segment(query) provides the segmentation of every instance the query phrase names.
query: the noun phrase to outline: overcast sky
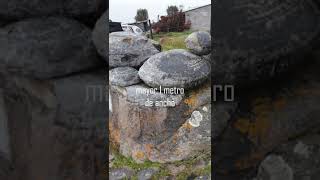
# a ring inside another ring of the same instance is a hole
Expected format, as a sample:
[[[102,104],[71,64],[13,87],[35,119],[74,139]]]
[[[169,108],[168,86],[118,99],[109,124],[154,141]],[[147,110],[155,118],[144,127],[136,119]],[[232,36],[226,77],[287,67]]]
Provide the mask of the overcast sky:
[[[135,22],[134,18],[136,14],[137,9],[142,8],[148,9],[149,17],[152,21],[157,21],[158,14],[159,15],[166,15],[166,10],[169,5],[175,5],[179,8],[179,5],[183,5],[185,11],[186,10],[196,7],[206,5],[211,3],[211,0],[109,0],[109,17],[112,21],[126,23]]]

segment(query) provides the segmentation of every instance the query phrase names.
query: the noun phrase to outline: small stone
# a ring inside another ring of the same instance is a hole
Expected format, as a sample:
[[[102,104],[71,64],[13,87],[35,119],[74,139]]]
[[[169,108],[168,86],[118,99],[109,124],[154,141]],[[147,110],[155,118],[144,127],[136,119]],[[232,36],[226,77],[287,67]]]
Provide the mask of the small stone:
[[[138,75],[138,71],[135,69],[131,67],[119,67],[111,70],[109,70],[109,81],[112,85],[121,86],[123,87],[132,85],[137,84],[141,81]]]
[[[162,52],[150,57],[142,66],[139,70],[139,77],[148,85],[152,87],[162,87],[191,88],[196,86],[202,83],[209,77],[211,69],[210,67],[210,63],[200,57],[189,52],[185,50],[179,49]]]
[[[154,168],[148,168],[150,169],[145,169],[139,172],[138,175],[138,180],[150,180],[151,178],[158,170]]]
[[[199,176],[194,179],[195,180],[211,180],[211,176]]]
[[[114,169],[110,171],[109,175],[109,179],[112,180],[118,180],[127,179],[125,178],[129,179],[132,176],[134,175],[134,171],[130,169],[126,168],[120,168],[118,169]]]
[[[310,153],[309,150],[308,146],[303,143],[300,141],[295,145],[293,152],[294,150],[294,153],[298,154],[306,158],[308,158]]]
[[[187,48],[193,53],[199,55],[206,55],[210,53],[211,51],[211,36],[208,32],[202,31],[197,31],[199,32],[194,32],[187,37],[185,41],[186,45]]]
[[[109,66],[112,67],[122,67],[124,66],[139,67],[149,58],[153,55],[159,53],[159,52],[154,46],[149,39],[144,36],[138,35],[132,33],[126,32],[114,32],[109,34]]]
[[[285,162],[281,156],[273,155],[269,155],[263,160],[259,168],[257,178],[259,180],[293,180],[293,171],[289,165]]]

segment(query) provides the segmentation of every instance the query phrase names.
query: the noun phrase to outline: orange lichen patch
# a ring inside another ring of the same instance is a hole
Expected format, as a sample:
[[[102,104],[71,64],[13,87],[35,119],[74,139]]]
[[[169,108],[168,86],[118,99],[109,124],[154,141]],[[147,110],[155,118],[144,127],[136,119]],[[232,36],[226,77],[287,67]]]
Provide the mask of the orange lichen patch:
[[[193,127],[189,122],[187,122],[183,124],[182,127],[190,131]]]
[[[272,122],[270,122],[269,115],[273,110],[274,108],[269,98],[259,98],[254,101],[252,110],[255,115],[254,119],[242,118],[238,119],[234,124],[234,127],[240,131],[241,133],[246,134],[250,140],[256,144],[265,142],[268,140],[268,136]]]
[[[147,144],[143,145],[145,146],[146,153],[148,157],[149,157],[153,149],[153,145],[151,144]]]
[[[137,151],[134,155],[136,158],[141,160],[145,158],[145,156],[144,152],[140,151]]]
[[[120,133],[119,129],[115,128],[114,127],[112,123],[113,122],[109,122],[109,129],[110,141],[114,143],[115,144],[119,144],[120,140]]]
[[[178,139],[178,135],[176,131],[172,136],[172,143],[175,144],[176,144]]]
[[[235,167],[239,170],[241,170],[249,168],[253,166],[257,165],[258,162],[261,162],[261,159],[262,161],[266,153],[262,152],[255,152],[251,154],[247,157],[245,157],[235,161]]]
[[[132,38],[125,38],[121,41],[128,43],[131,43],[132,42]]]
[[[191,91],[189,95],[184,99],[184,103],[188,105],[190,109],[185,112],[184,114],[187,115],[192,113],[192,111],[194,111],[200,104],[199,100],[198,102],[199,96],[200,96],[205,93],[208,89],[209,84],[206,84],[200,87],[195,90]]]

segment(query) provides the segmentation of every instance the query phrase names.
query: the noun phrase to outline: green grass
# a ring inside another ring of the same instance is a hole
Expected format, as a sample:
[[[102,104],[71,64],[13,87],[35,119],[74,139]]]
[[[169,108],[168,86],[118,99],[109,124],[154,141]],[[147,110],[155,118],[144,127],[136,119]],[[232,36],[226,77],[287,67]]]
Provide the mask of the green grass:
[[[160,177],[170,176],[170,172],[168,168],[167,167],[168,164],[155,163],[156,162],[147,161],[142,163],[138,163],[134,161],[131,157],[126,157],[117,152],[113,150],[112,149],[114,157],[112,168],[120,168],[127,167],[132,169],[135,171],[135,175],[130,179],[134,180],[138,180],[137,174],[140,170],[150,168],[157,168],[158,172],[152,176],[151,180],[156,180],[160,179]],[[177,166],[184,165],[186,166],[186,169],[178,174],[176,178],[178,180],[184,180],[191,175],[199,176],[202,175],[209,175],[211,172],[211,165],[208,165],[203,168],[195,169],[194,170],[194,165],[197,161],[201,159],[205,159],[209,160],[210,158],[210,154],[201,154],[199,156],[185,160],[172,163],[169,163]]]
[[[154,34],[153,36],[155,41],[157,41],[161,44],[162,48],[162,51],[167,51],[173,49],[186,49],[185,43],[184,41],[188,35],[192,33],[192,31],[186,31],[182,32],[171,32],[165,33],[161,32],[158,34]]]

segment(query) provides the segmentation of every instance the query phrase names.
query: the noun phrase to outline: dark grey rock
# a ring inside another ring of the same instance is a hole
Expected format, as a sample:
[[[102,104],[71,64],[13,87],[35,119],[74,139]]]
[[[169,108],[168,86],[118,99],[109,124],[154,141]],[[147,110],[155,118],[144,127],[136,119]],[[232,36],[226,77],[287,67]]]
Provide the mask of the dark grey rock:
[[[154,168],[147,168],[149,169],[140,170],[142,171],[138,172],[138,180],[151,180],[151,178],[157,171],[158,173],[158,170]]]
[[[293,180],[293,171],[291,167],[289,167],[289,166],[281,156],[273,155],[269,155],[264,159],[259,167],[257,178],[257,180]]]
[[[138,71],[135,69],[131,67],[119,67],[111,70],[109,70],[109,83],[112,85],[121,86],[123,87],[132,85],[137,84],[141,81],[138,75]]]
[[[92,33],[92,36],[93,42],[99,54],[103,57],[106,62],[108,62],[108,35],[109,27],[108,23],[109,17],[108,18],[109,13],[108,10],[104,12],[104,13],[98,20],[96,23]]]
[[[243,85],[252,85],[252,82],[256,82],[282,75],[304,63],[303,65],[310,63],[305,61],[304,55],[310,51],[312,42],[318,35],[320,31],[320,24],[319,7],[312,1],[274,0],[267,4],[262,0],[249,0],[244,2],[231,0],[227,0],[214,7],[213,16],[212,14],[214,30],[214,47],[213,60],[216,65],[212,74],[217,84],[221,83]]]
[[[125,66],[138,67],[142,65],[149,57],[159,52],[148,39],[147,37],[127,32],[114,32],[109,34],[109,66],[112,67],[118,67]]]
[[[89,18],[94,20],[106,7],[106,2],[99,0],[69,0],[71,1],[57,0],[53,1],[49,0],[36,0],[30,1],[8,0],[2,0],[0,3],[0,19],[11,20],[20,20],[22,19],[36,17],[52,15],[59,15],[68,16],[80,19],[87,19]]]
[[[23,76],[26,76],[38,79],[46,79],[54,77],[66,75],[72,73],[94,68],[101,66],[101,62],[98,58],[96,51],[91,41],[91,33],[90,29],[74,20],[58,17],[51,17],[47,18],[42,18],[30,19],[11,24],[0,30],[0,70]]]
[[[134,175],[134,174],[133,170],[126,168],[118,168],[120,169],[116,169],[110,170],[109,175],[109,180],[117,180],[130,179],[130,177]]]
[[[209,63],[201,58],[185,50],[179,49],[159,53],[149,58],[142,66],[139,70],[139,77],[148,85],[152,87],[170,87],[191,88],[196,86],[202,83],[209,77],[211,69]]]
[[[206,55],[210,53],[211,51],[211,36],[208,32],[204,31],[196,31],[198,32],[194,32],[188,36],[185,40],[186,46],[192,53],[199,55]]]

